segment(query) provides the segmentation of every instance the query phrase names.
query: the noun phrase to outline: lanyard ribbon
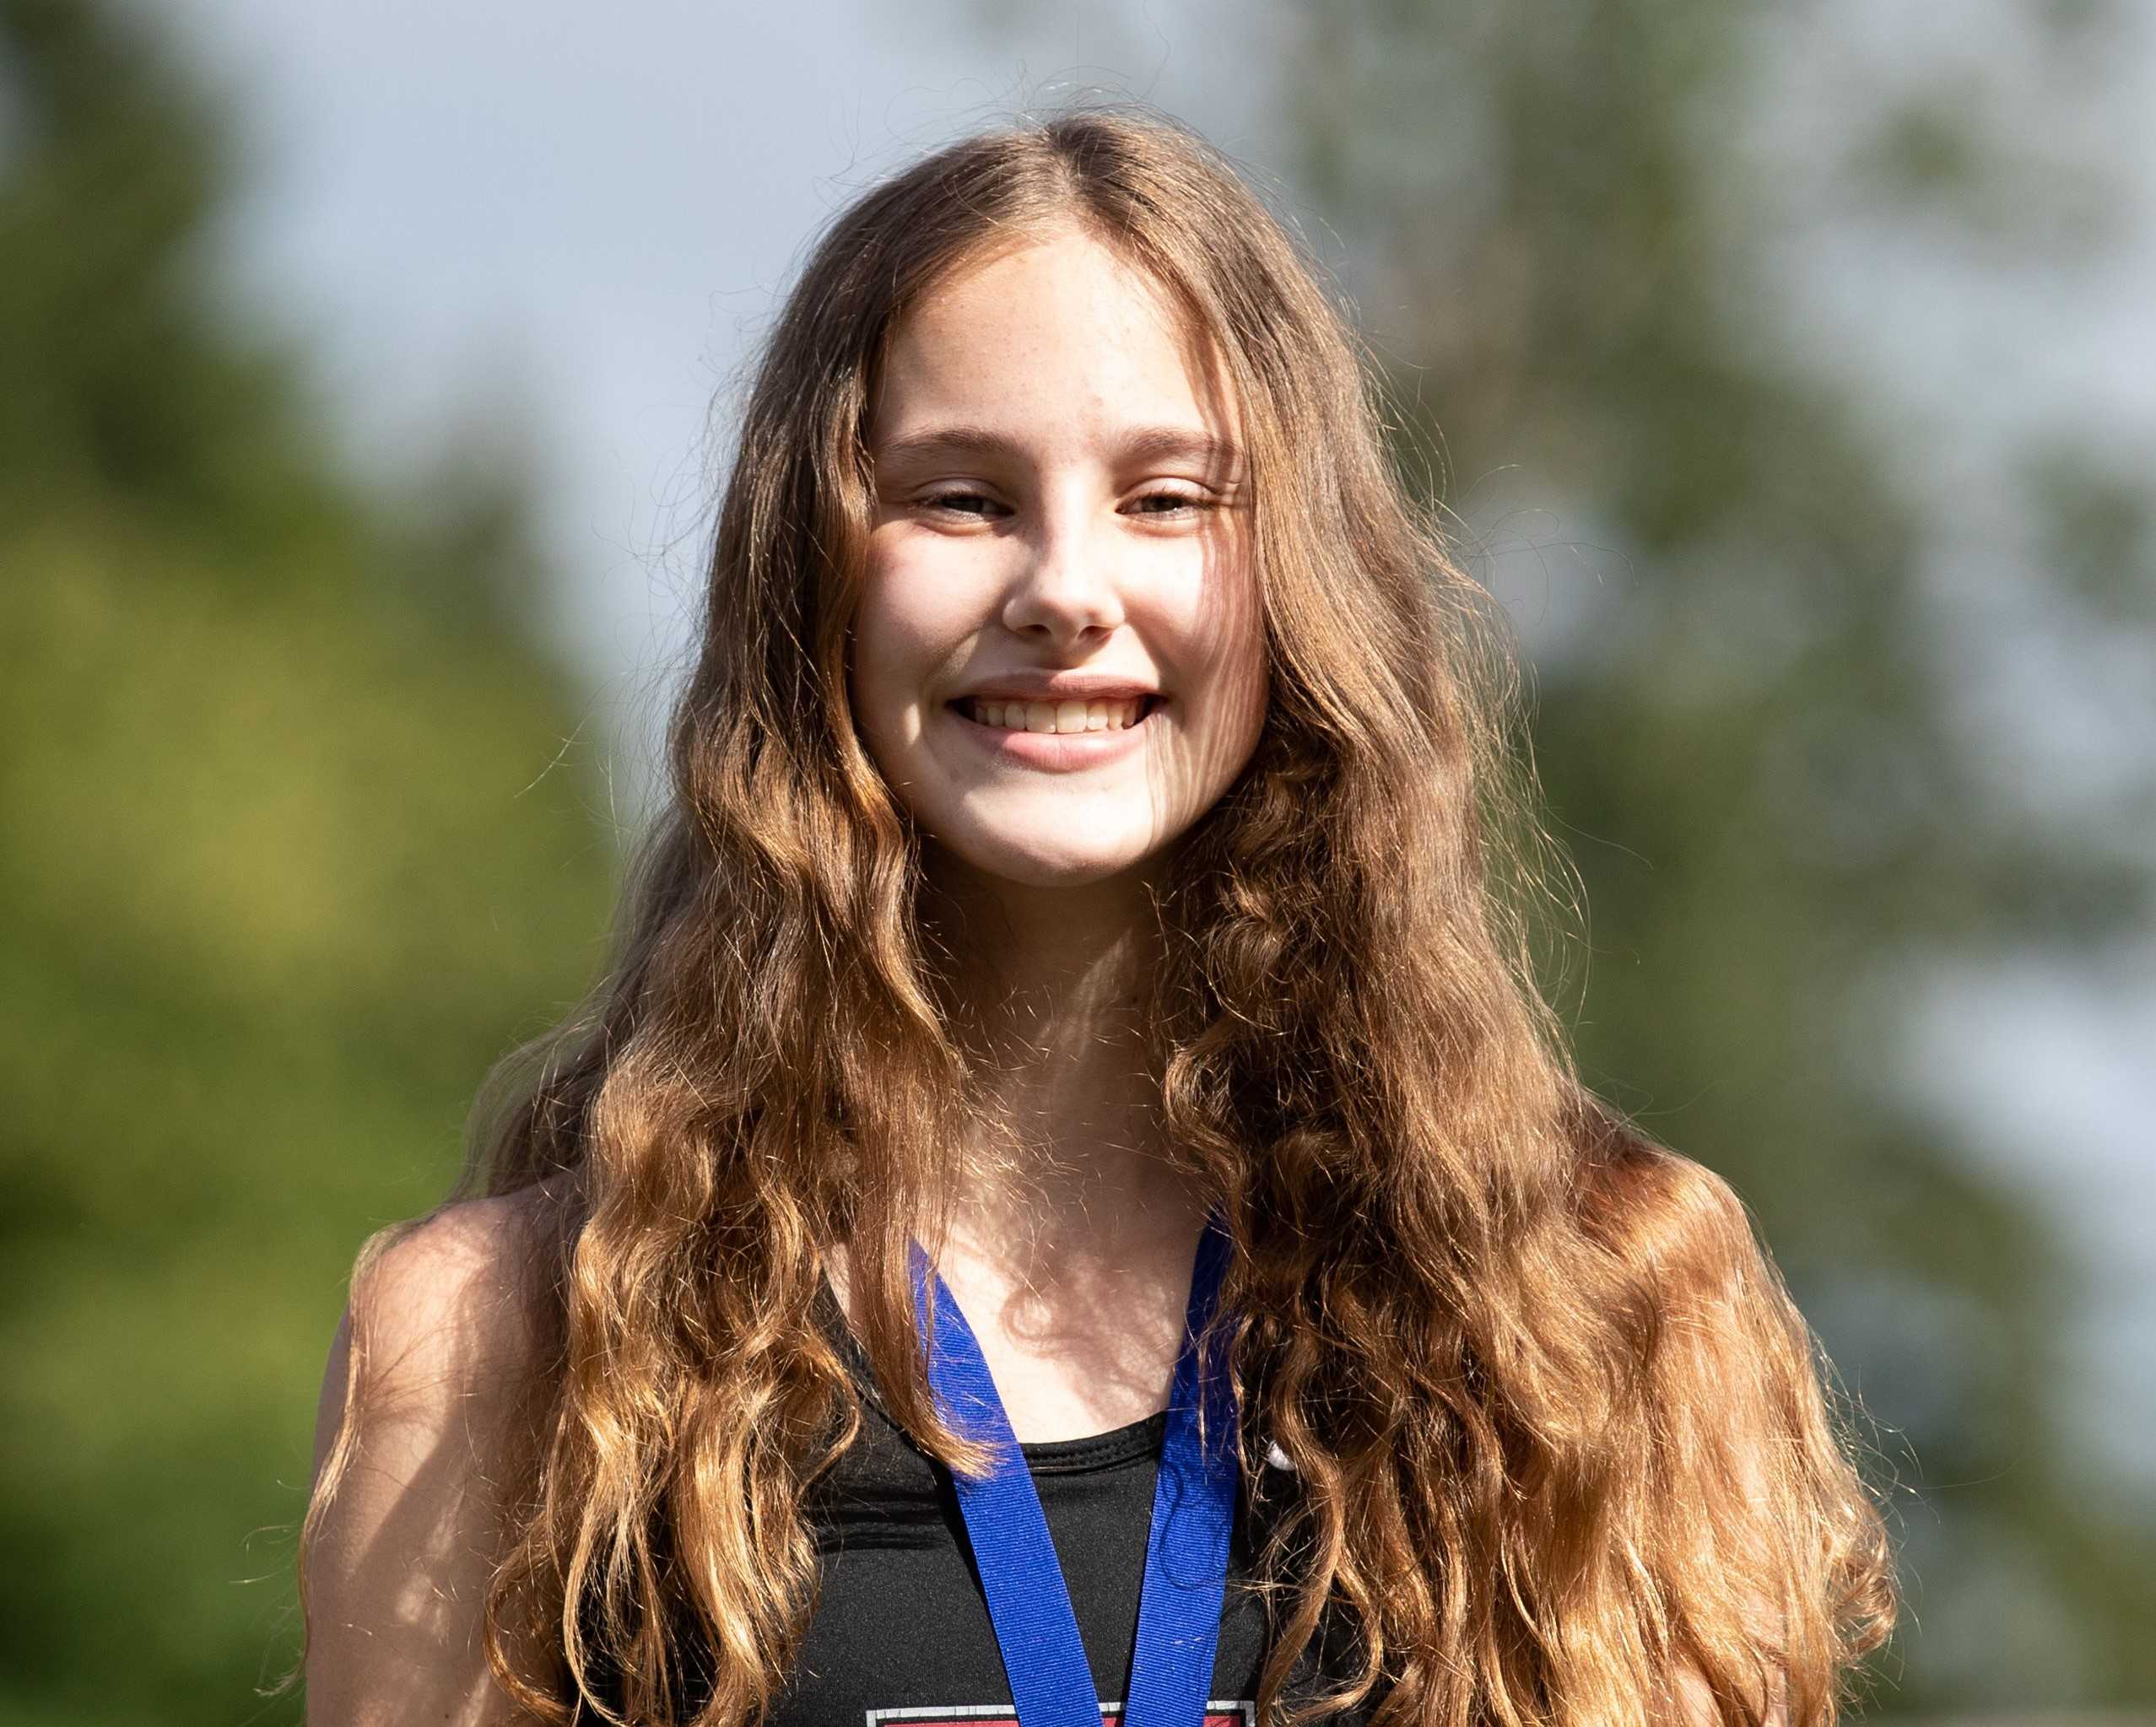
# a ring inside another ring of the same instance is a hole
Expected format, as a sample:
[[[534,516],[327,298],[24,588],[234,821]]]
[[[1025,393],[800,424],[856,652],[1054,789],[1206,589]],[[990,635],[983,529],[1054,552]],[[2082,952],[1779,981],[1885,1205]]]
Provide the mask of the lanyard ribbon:
[[[1202,1727],[1211,1688],[1239,1469],[1234,1404],[1218,1375],[1201,1387],[1196,1344],[1213,1314],[1230,1244],[1218,1217],[1209,1219],[1196,1255],[1184,1337],[1175,1370],[1147,1546],[1123,1727]],[[937,1304],[928,1357],[928,1381],[944,1419],[965,1436],[992,1446],[996,1460],[986,1477],[953,1476],[1021,1727],[1102,1727],[1102,1710],[1038,1492],[973,1331],[917,1242],[910,1254],[917,1314],[927,1335],[931,1285]]]

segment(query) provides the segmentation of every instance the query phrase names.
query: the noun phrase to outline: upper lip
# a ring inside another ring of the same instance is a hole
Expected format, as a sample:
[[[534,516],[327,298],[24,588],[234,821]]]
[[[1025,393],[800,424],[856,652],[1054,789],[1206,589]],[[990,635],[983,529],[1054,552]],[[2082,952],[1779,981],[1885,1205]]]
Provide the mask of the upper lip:
[[[955,699],[1051,701],[1073,700],[1100,701],[1124,700],[1159,695],[1158,688],[1142,682],[1102,673],[1066,672],[1052,673],[1015,673],[989,679],[960,693]]]

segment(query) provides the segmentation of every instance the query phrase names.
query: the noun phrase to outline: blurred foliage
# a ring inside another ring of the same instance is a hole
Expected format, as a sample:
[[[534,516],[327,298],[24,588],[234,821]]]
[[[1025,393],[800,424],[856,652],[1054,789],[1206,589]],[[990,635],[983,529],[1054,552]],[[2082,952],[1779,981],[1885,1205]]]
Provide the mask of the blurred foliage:
[[[297,1720],[298,1698],[252,1698],[296,1653],[291,1563],[308,1478],[314,1396],[353,1253],[367,1232],[434,1203],[455,1171],[462,1114],[487,1065],[581,989],[605,919],[615,855],[580,770],[558,759],[578,722],[578,692],[538,643],[547,592],[516,475],[468,455],[436,496],[383,497],[349,478],[315,410],[302,357],[222,317],[204,234],[233,175],[225,135],[140,27],[76,0],[0,0],[0,1103],[8,1206],[0,1213],[0,1722]]]
[[[1308,11],[1283,64],[1300,183],[1344,240],[1404,411],[1402,461],[1463,519],[1463,545],[1531,626],[1537,767],[1588,886],[1592,963],[1569,981],[1590,1080],[1736,1182],[1872,1416],[1897,1493],[1914,1616],[1880,1675],[1895,1710],[2156,1700],[2156,1508],[2078,1484],[2059,1386],[2073,1313],[2067,1258],[2029,1198],[1985,1175],[1895,1066],[1900,978],[1932,956],[2104,947],[2150,918],[2149,787],[2133,777],[2067,824],[2001,775],[1966,694],[2002,631],[2041,629],[2142,667],[2156,644],[2155,497],[2144,462],[2054,428],[2002,486],[2022,534],[2006,596],[1959,588],[1946,617],[1916,451],[1883,430],[1878,406],[1806,365],[1762,289],[1774,201],[1743,140],[1764,19],[1831,24],[1818,5],[1558,0],[1527,13],[1481,0],[1361,0]],[[289,1575],[320,1363],[360,1236],[440,1195],[477,1075],[585,982],[615,862],[572,757],[579,696],[534,628],[543,586],[516,468],[444,456],[432,497],[384,496],[343,472],[296,353],[222,316],[208,235],[235,171],[228,135],[153,40],[84,0],[0,0],[0,1091],[10,1204],[0,1218],[0,1723],[296,1719],[296,1700],[247,1701],[292,1652]],[[1988,247],[2099,244],[2104,194],[2024,155],[1979,91],[1910,91],[1847,132],[1849,199],[1972,229]],[[2086,52],[2118,23],[2108,0],[2029,0],[2035,54]],[[1508,537],[1532,510],[1561,525],[1564,543],[1528,547],[1543,586],[1517,598]]]
[[[1833,30],[1828,8],[1705,0],[1556,0],[1527,15],[1491,0],[1363,0],[1298,9],[1283,68],[1298,189],[1336,234],[1402,410],[1402,466],[1456,515],[1463,556],[1512,606],[1534,660],[1536,762],[1587,890],[1588,960],[1562,980],[1589,1082],[1735,1182],[1871,1418],[1875,1476],[1893,1481],[1910,1614],[1875,1675],[1878,1701],[1896,1712],[2156,1700],[2156,1507],[2085,1477],[2066,1400],[2074,1267],[2040,1205],[1987,1174],[1899,1065],[1907,981],[1933,961],[2047,950],[2088,956],[2150,925],[2156,870],[2149,742],[2116,735],[2113,796],[2066,824],[2037,785],[2013,785],[1969,710],[1971,683],[2028,618],[2135,674],[2156,661],[2156,485],[2147,466],[2069,428],[2029,450],[2007,484],[2026,545],[1944,575],[1921,448],[1891,432],[1888,402],[1818,368],[1775,324],[1789,303],[1770,290],[1784,175],[1839,174],[1841,202],[1939,226],[2046,264],[2063,229],[2100,251],[2104,165],[2044,158],[1956,78],[1813,128],[1826,163],[1760,154],[1748,132],[1775,26]],[[2027,7],[2034,56],[2086,54],[2105,8]],[[1531,509],[1557,542],[1516,543]]]

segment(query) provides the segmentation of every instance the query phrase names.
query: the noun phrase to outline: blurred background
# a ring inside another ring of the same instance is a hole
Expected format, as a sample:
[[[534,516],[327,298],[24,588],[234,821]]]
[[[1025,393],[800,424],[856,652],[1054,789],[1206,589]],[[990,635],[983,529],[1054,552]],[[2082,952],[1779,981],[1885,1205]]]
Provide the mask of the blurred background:
[[[817,224],[880,175],[964,130],[1087,97],[1139,97],[1194,123],[1246,165],[1348,294],[1402,407],[1402,456],[1518,628],[1551,816],[1586,879],[1590,942],[1554,980],[1593,1084],[1737,1185],[1862,1411],[1873,1475],[1890,1494],[1910,1611],[1872,1676],[1875,1717],[2156,1721],[2156,14],[2124,0],[1411,0],[1040,7],[467,0],[0,0],[0,1724],[298,1722],[298,1698],[259,1694],[296,1656],[292,1566],[322,1360],[361,1238],[446,1190],[471,1094],[493,1058],[563,1011],[597,965],[622,847],[650,805],[651,745],[677,675],[739,375]]]

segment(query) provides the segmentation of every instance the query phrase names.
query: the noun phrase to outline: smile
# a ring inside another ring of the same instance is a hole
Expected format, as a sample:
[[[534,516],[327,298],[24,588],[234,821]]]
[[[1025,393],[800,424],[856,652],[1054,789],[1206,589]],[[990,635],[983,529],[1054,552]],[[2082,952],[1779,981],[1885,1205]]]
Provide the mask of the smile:
[[[1002,765],[1065,773],[1100,765],[1146,751],[1165,698],[1153,696],[1115,701],[1038,703],[957,701],[948,705],[960,730]]]
[[[1061,735],[1123,730],[1137,726],[1160,699],[1154,695],[1110,700],[1022,701],[972,698],[955,704],[964,716],[985,728]]]

